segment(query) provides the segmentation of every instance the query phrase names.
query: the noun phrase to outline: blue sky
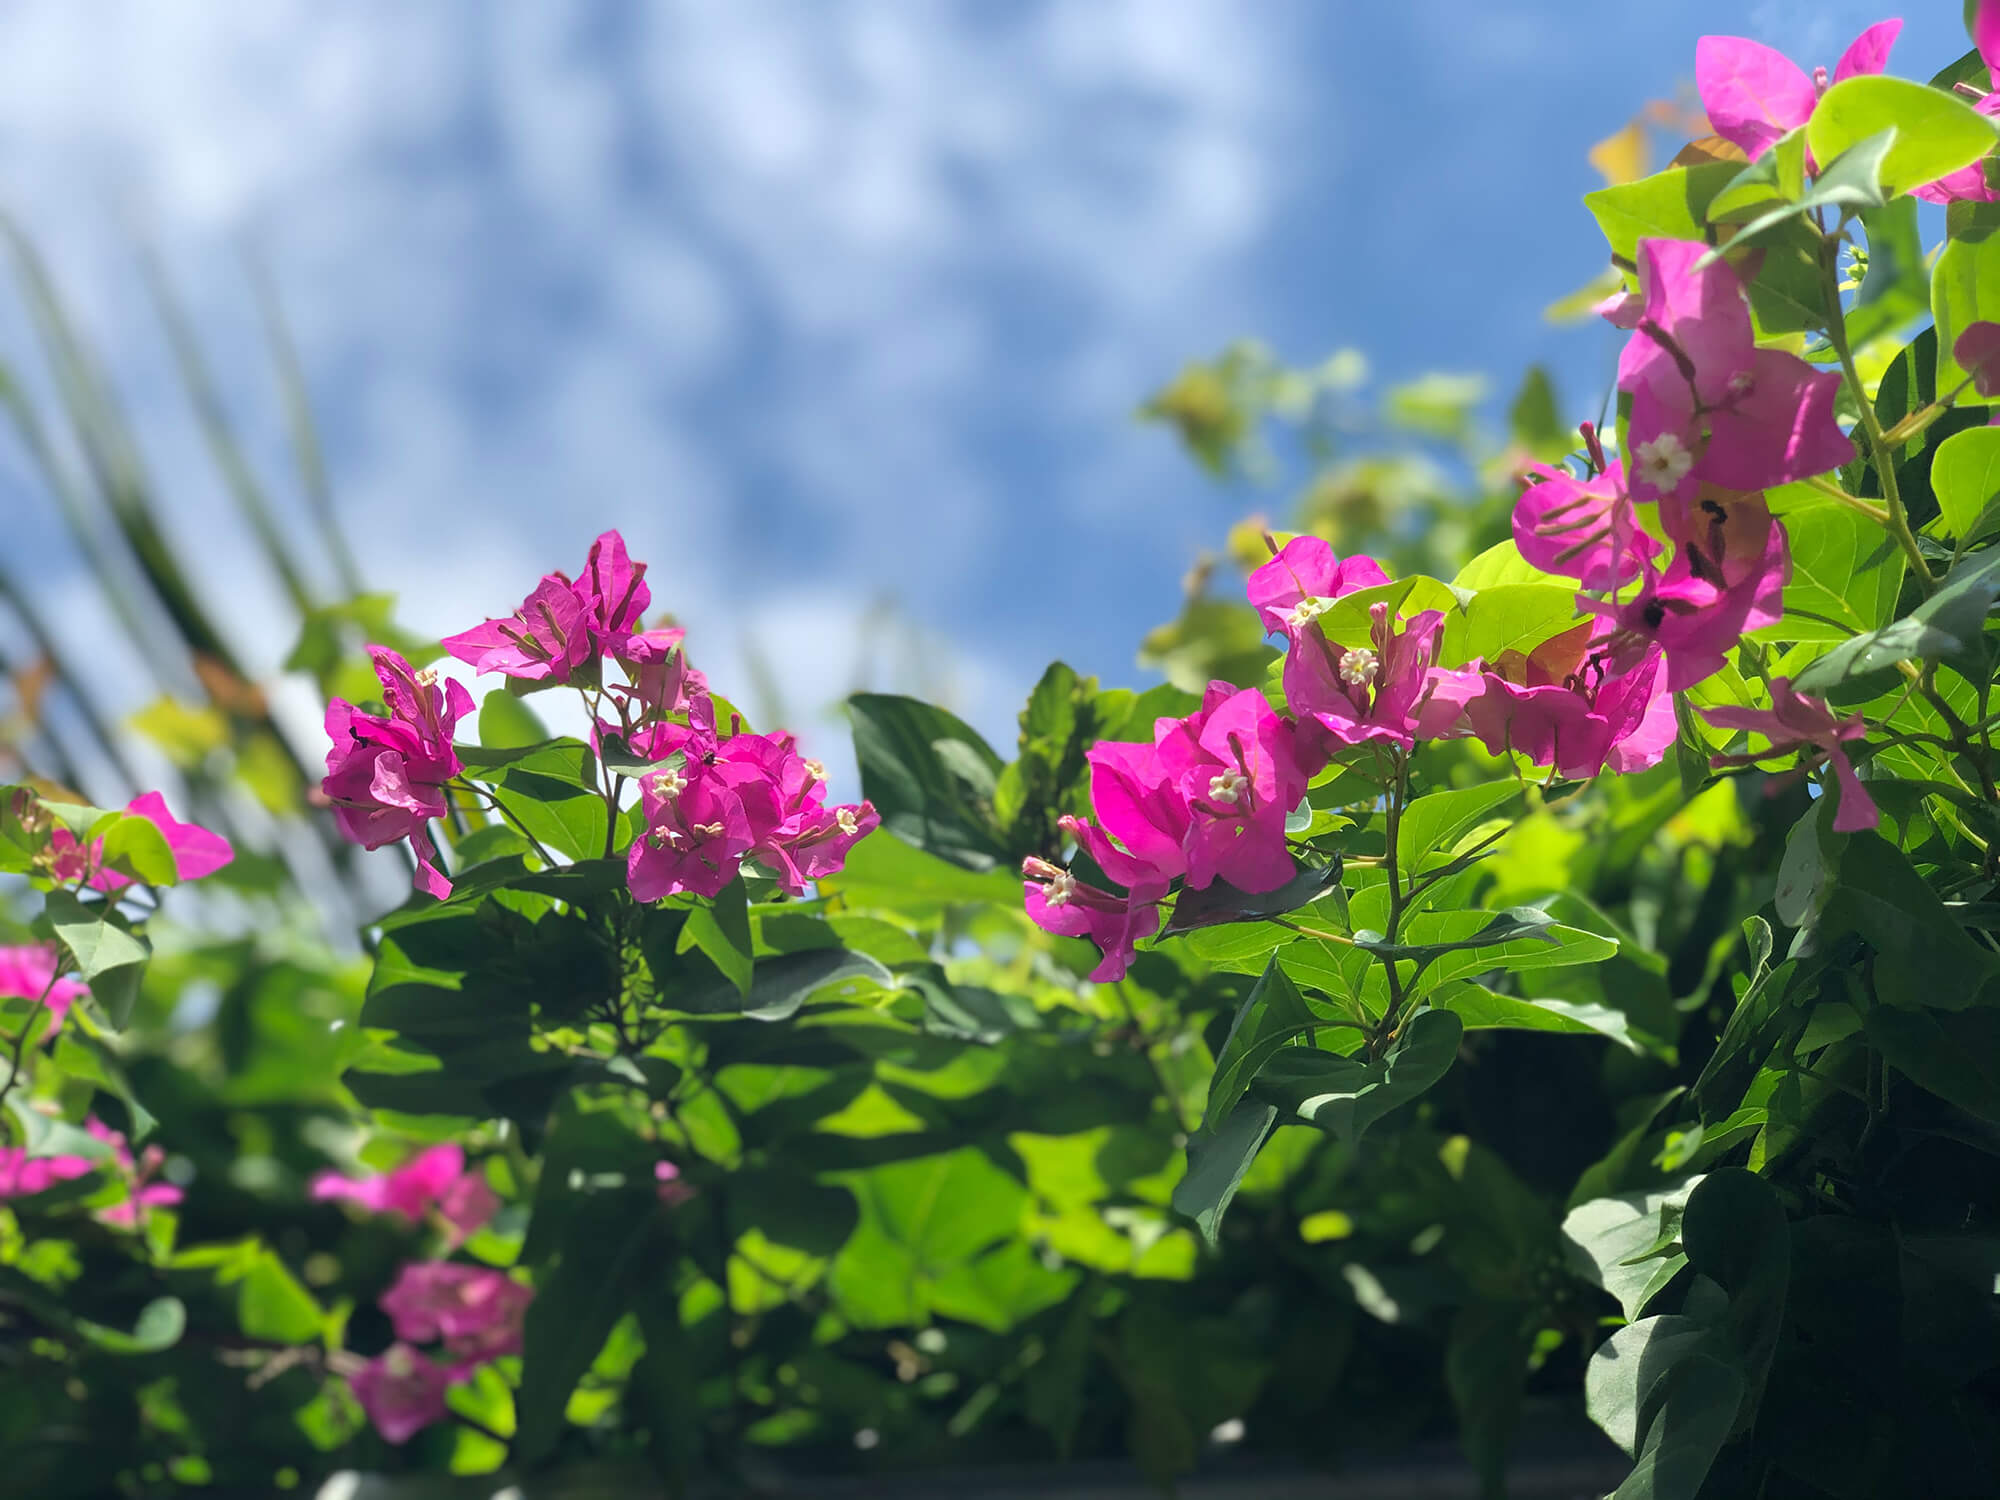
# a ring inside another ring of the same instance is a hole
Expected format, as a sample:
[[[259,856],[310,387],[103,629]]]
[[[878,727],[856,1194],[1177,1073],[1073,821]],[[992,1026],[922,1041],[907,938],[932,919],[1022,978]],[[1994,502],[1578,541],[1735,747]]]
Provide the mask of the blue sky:
[[[1584,150],[1691,75],[1694,39],[1707,30],[1750,34],[1827,64],[1878,10],[1846,3],[1524,4],[1495,0],[1001,0],[403,3],[45,1],[0,9],[0,205],[43,242],[145,431],[178,538],[267,669],[282,657],[276,589],[237,541],[135,278],[130,246],[142,234],[166,256],[217,351],[231,405],[273,473],[284,474],[282,425],[235,245],[254,238],[276,271],[302,345],[348,530],[372,580],[398,592],[418,629],[449,631],[511,606],[545,568],[576,568],[597,529],[620,525],[721,688],[742,687],[746,638],[770,660],[810,744],[813,714],[853,684],[870,613],[889,603],[908,627],[877,650],[876,681],[945,697],[996,737],[1049,657],[1129,683],[1138,636],[1175,610],[1184,567],[1257,498],[1213,487],[1131,411],[1184,360],[1251,333],[1302,364],[1351,344],[1391,380],[1438,368],[1486,371],[1503,391],[1529,361],[1548,363],[1576,414],[1592,412],[1615,353],[1604,330],[1549,327],[1540,310],[1598,269],[1602,248],[1577,197],[1597,184]],[[141,691],[17,455],[0,450],[0,510],[120,707]],[[1965,49],[1957,0],[1926,0],[1903,32],[1897,70],[1924,77]],[[27,348],[17,308],[0,309],[0,349],[11,364]]]

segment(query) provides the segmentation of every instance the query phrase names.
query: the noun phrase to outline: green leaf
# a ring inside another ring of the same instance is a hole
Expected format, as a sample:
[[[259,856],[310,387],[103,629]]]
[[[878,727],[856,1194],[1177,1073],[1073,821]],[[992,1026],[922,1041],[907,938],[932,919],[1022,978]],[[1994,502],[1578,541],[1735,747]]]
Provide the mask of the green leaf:
[[[577,861],[604,857],[609,814],[597,785],[597,760],[589,746],[573,739],[560,739],[541,745],[494,750],[460,746],[454,747],[471,773],[494,782],[498,799],[529,832],[550,850]]]
[[[1727,162],[1677,167],[1634,181],[1586,194],[1583,202],[1598,222],[1613,255],[1629,263],[1636,260],[1638,240],[1653,237],[1683,240],[1701,240],[1707,238],[1707,210],[1710,202],[1738,176],[1739,168]]]
[[[1787,133],[1772,148],[1740,170],[1707,205],[1706,216],[1710,223],[1737,223],[1757,218],[1773,203],[1796,204],[1804,192],[1804,138],[1802,128]]]
[[[110,1353],[125,1355],[145,1355],[163,1352],[178,1343],[186,1327],[187,1317],[184,1304],[176,1297],[164,1296],[155,1299],[142,1308],[129,1332],[79,1317],[72,1322],[75,1330],[97,1347]]]
[[[1936,352],[1935,389],[1939,396],[1954,392],[1957,405],[1991,404],[1996,398],[1982,397],[1952,354],[1957,340],[1969,325],[1982,321],[2000,321],[2000,233],[1974,240],[1954,238],[1946,244],[1936,262],[1931,277],[1931,308],[1935,324]]]
[[[1451,582],[1452,589],[1463,591],[1484,591],[1506,585],[1547,586],[1547,575],[1524,558],[1513,540],[1509,538],[1490,547],[1472,559]]]
[[[1743,1404],[1744,1382],[1740,1373],[1705,1350],[1712,1336],[1705,1326],[1684,1317],[1657,1317],[1621,1329],[1595,1353],[1586,1372],[1586,1405],[1593,1420],[1637,1459],[1632,1473],[1613,1494],[1610,1500],[1695,1500]]]
[[[1481,1300],[1463,1305],[1453,1317],[1445,1351],[1444,1378],[1459,1419],[1459,1438],[1468,1459],[1481,1478],[1482,1494],[1490,1500],[1503,1500],[1507,1492],[1505,1474],[1511,1441],[1519,1417],[1528,1361],[1532,1349],[1535,1309],[1527,1306]]]
[[[1172,1207],[1193,1220],[1210,1245],[1218,1244],[1220,1223],[1277,1117],[1275,1109],[1255,1099],[1241,1099],[1216,1127],[1205,1126],[1189,1139],[1187,1172],[1172,1192]]]
[[[1398,827],[1397,856],[1403,873],[1419,872],[1433,856],[1448,855],[1459,840],[1519,794],[1520,788],[1513,780],[1500,780],[1477,786],[1431,793],[1410,803],[1403,811]]]
[[[1575,624],[1578,618],[1575,589],[1543,583],[1505,583],[1481,589],[1458,611],[1448,613],[1438,665],[1457,666],[1481,658],[1490,660],[1511,649],[1525,653]]]
[[[1470,981],[1456,981],[1433,992],[1429,1003],[1456,1014],[1467,1029],[1506,1029],[1606,1036],[1628,1050],[1643,1055],[1646,1049],[1631,1033],[1627,1015],[1604,1005],[1572,1002],[1553,998],[1524,998],[1502,995]]]
[[[848,703],[864,794],[881,813],[884,829],[911,844],[969,870],[984,872],[1008,861],[1010,852],[995,823],[993,800],[1003,762],[976,732],[948,712],[907,697],[857,693]]]
[[[1989,1123],[2000,1124],[2000,1010],[1985,1008],[1955,1011],[1913,1011],[1886,1005],[1869,1007],[1864,1023],[1867,1036],[1887,1063],[1926,1091]]]
[[[1848,77],[1823,94],[1806,126],[1806,142],[1819,162],[1832,163],[1845,153],[1891,130],[1895,137],[1879,166],[1880,180],[1888,194],[1902,193],[1967,166],[2000,143],[2000,130],[1968,103],[1943,90],[1885,75]]]
[[[1790,1233],[1784,1207],[1773,1187],[1763,1179],[1741,1168],[1725,1168],[1709,1174],[1689,1195],[1681,1225],[1681,1238],[1690,1266],[1729,1294],[1724,1325],[1733,1363],[1744,1379],[1744,1400],[1737,1427],[1747,1427],[1760,1400],[1766,1376],[1783,1331],[1792,1259]]]
[[[1885,201],[1880,177],[1897,135],[1894,126],[1853,145],[1823,171],[1812,187],[1795,201],[1781,202],[1745,222],[1725,247],[1710,250],[1695,266],[1698,270],[1729,252],[1744,250],[1773,238],[1778,232],[1799,222],[1799,215],[1816,209],[1835,208],[1842,219],[1881,207]]]
[[[1276,1052],[1316,1026],[1326,1024],[1308,1008],[1289,975],[1273,957],[1239,1008],[1218,1057],[1205,1112],[1204,1128],[1213,1128],[1233,1112],[1254,1078]]]
[[[549,1457],[561,1438],[569,1398],[626,1308],[628,1278],[644,1268],[660,1205],[651,1193],[623,1191],[582,1195],[575,1203],[559,1242],[554,1263],[543,1271],[525,1317],[515,1453],[520,1462],[533,1465]]]
[[[1678,1247],[1680,1226],[1688,1196],[1703,1179],[1694,1177],[1669,1189],[1596,1198],[1572,1208],[1563,1221],[1562,1230],[1569,1262],[1579,1275],[1613,1295],[1628,1321],[1637,1322],[1649,1302],[1669,1285],[1687,1260]]]
[[[973,1304],[980,1300],[954,1281],[983,1251],[1018,1232],[1029,1197],[1025,1188],[972,1146],[944,1153],[828,1177],[853,1193],[861,1211],[856,1227],[835,1258],[828,1277],[840,1312],[857,1327],[875,1328],[924,1323],[943,1303]]]
[[[1938,445],[1931,464],[1931,486],[1940,506],[1940,515],[1927,530],[1934,529],[1959,541],[1961,547],[1978,538],[1993,518],[1987,513],[2000,496],[2000,428],[1981,426],[1954,433]]]
[[[1796,641],[1843,640],[1882,625],[1893,609],[1904,567],[1902,556],[1885,528],[1843,506],[1825,503],[1790,512],[1785,518],[1792,560],[1792,578],[1783,591],[1784,621],[1757,633],[1757,637]]]
[[[1290,1048],[1271,1056],[1255,1079],[1256,1096],[1353,1144],[1386,1113],[1419,1097],[1446,1075],[1455,1059],[1463,1032],[1459,1018],[1450,1011],[1421,1009],[1404,1022],[1393,1046],[1379,1061],[1368,1063],[1309,1048]]]
[[[71,954],[81,977],[87,982],[114,1029],[128,1024],[151,949],[146,939],[134,933],[109,902],[86,907],[71,891],[59,888],[46,894],[45,910],[55,936]]]
[[[740,995],[747,997],[751,990],[753,970],[753,947],[744,881],[739,874],[710,902],[699,902],[689,913],[676,947],[681,953],[697,946],[736,987]]]
[[[1177,897],[1162,936],[1171,936],[1223,924],[1245,922],[1284,915],[1312,903],[1339,885],[1342,868],[1339,859],[1323,867],[1303,867],[1292,880],[1272,891],[1247,894],[1219,878],[1200,890],[1185,885]]]
[[[105,865],[132,876],[149,885],[163,887],[178,884],[179,876],[176,860],[162,832],[150,819],[134,814],[120,812],[111,814],[90,832],[86,845],[102,837],[102,859]]]
[[[1820,930],[1828,936],[1850,930],[1866,939],[1878,954],[1873,970],[1876,993],[1885,1004],[1915,1010],[1958,1011],[1991,1002],[1991,994],[2000,984],[2000,959],[1969,936],[1900,849],[1872,832],[1850,835],[1839,858],[1838,874],[1822,912]]]
[[[1887,669],[1906,659],[1949,660],[1980,651],[1987,614],[2000,596],[2000,549],[1965,559],[1946,575],[1937,591],[1905,617],[1842,643],[1795,675],[1794,686],[1800,691],[1822,695],[1852,679]]]
[[[865,953],[842,947],[801,951],[759,961],[755,979],[743,998],[743,1014],[750,1019],[773,1021],[791,1018],[811,995],[832,985],[861,979],[885,987],[895,982],[889,970],[879,961]]]
[[[481,705],[478,716],[478,729],[482,747],[490,749],[511,749],[538,746],[551,738],[537,713],[519,698],[509,692],[495,691],[487,694]]]

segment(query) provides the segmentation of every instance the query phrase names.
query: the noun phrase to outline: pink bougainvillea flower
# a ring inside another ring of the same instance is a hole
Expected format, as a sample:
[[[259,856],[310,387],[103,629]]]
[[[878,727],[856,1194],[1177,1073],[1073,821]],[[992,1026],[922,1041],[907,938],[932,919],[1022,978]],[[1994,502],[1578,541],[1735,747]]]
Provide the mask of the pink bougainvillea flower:
[[[450,882],[435,865],[436,851],[429,838],[427,823],[448,813],[444,787],[462,768],[451,742],[456,723],[472,710],[471,698],[461,684],[448,680],[441,688],[435,672],[415,670],[402,656],[382,646],[368,647],[391,714],[386,718],[362,712],[337,698],[328,705],[324,727],[331,742],[322,790],[343,836],[371,850],[407,837],[417,858],[416,884],[441,900],[450,894]]]
[[[512,616],[493,619],[441,641],[447,652],[482,673],[493,672],[528,681],[566,683],[599,657],[587,622],[588,603],[563,574],[547,574]]]
[[[76,1156],[30,1156],[25,1147],[0,1147],[0,1200],[31,1195],[45,1191],[59,1182],[81,1177],[93,1170],[95,1163],[87,1158]]]
[[[1328,640],[1316,624],[1301,633],[1289,649],[1282,674],[1287,704],[1298,717],[1301,740],[1330,751],[1376,741],[1409,748],[1415,739],[1444,737],[1458,730],[1464,695],[1460,675],[1443,673],[1432,666],[1444,625],[1444,615],[1435,609],[1421,612],[1406,620],[1392,620],[1386,602],[1371,607],[1370,646],[1349,648]]]
[[[1092,806],[1103,832],[1116,839],[1124,857],[1137,862],[1130,876],[1114,876],[1126,884],[1156,882],[1162,887],[1188,869],[1184,847],[1190,827],[1189,809],[1160,758],[1157,742],[1172,732],[1180,720],[1162,718],[1155,723],[1156,744],[1100,741],[1087,750]]]
[[[1200,708],[1158,739],[1158,759],[1188,814],[1184,847],[1187,885],[1200,890],[1219,878],[1246,892],[1276,889],[1297,874],[1285,843],[1285,818],[1303,796],[1309,778],[1296,753],[1293,724],[1273,710],[1261,691],[1212,681]]]
[[[1337,598],[1362,589],[1387,584],[1390,580],[1376,559],[1362,554],[1340,560],[1328,542],[1314,535],[1295,536],[1249,576],[1246,592],[1249,602],[1256,608],[1268,633],[1282,633],[1293,640]]]
[[[1671,694],[1663,690],[1660,650],[1650,647],[1626,671],[1612,671],[1608,639],[1616,627],[1601,619],[1576,626],[1524,655],[1511,650],[1486,666],[1484,691],[1466,705],[1471,725],[1490,754],[1518,751],[1534,764],[1552,766],[1564,779],[1583,780],[1604,771],[1631,772],[1657,764],[1678,733]]]
[[[463,1184],[464,1177],[477,1176],[477,1168],[466,1171],[462,1147],[452,1142],[427,1148],[388,1174],[353,1179],[332,1171],[320,1173],[312,1181],[310,1193],[314,1200],[347,1200],[372,1213],[396,1215],[414,1225],[435,1207],[443,1212],[449,1203],[448,1222],[463,1235],[478,1228],[498,1205],[489,1190],[484,1194]]]
[[[1953,357],[1962,369],[1967,371],[1977,392],[1987,398],[2000,397],[2000,322],[1976,322],[1967,326],[1954,342]]]
[[[1541,464],[1531,464],[1526,472],[1538,481],[1527,485],[1513,511],[1512,528],[1517,547],[1528,562],[1545,572],[1578,579],[1587,590],[1607,589],[1633,581],[1659,550],[1659,544],[1639,527],[1626,488],[1622,464],[1613,461],[1602,473],[1579,481],[1564,471]]]
[[[134,1228],[141,1222],[147,1208],[171,1206],[181,1201],[184,1195],[179,1187],[169,1183],[151,1181],[164,1162],[164,1153],[158,1145],[149,1145],[136,1160],[124,1134],[109,1127],[91,1115],[85,1120],[88,1133],[107,1146],[127,1185],[128,1195],[125,1201],[99,1210],[95,1216],[100,1222],[120,1228]]]
[[[123,811],[152,823],[161,833],[174,860],[177,880],[188,881],[205,876],[230,863],[235,854],[227,838],[192,823],[184,823],[174,818],[158,791],[135,797]],[[134,880],[119,871],[103,867],[103,839],[95,840],[87,851],[81,849],[73,832],[60,826],[52,834],[48,850],[51,873],[61,882],[83,881],[91,888],[112,895],[131,886]]]
[[[356,1371],[349,1379],[353,1393],[379,1434],[390,1444],[400,1445],[447,1413],[446,1391],[453,1382],[454,1373],[430,1360],[408,1345],[400,1341]]]
[[[1741,280],[1722,259],[1696,270],[1708,247],[1698,242],[1645,239],[1638,246],[1638,270],[1645,311],[1619,362],[1618,386],[1631,396],[1629,477],[1634,498],[1660,500],[1663,528],[1675,536],[1680,514],[1705,481],[1733,491],[1759,491],[1829,471],[1852,459],[1854,448],[1833,417],[1840,375],[1817,370],[1791,354],[1757,347]]]
[[[613,687],[611,691],[620,700],[629,723],[622,726],[600,725],[600,730],[640,728],[660,722],[670,715],[688,709],[695,700],[708,694],[705,676],[689,665],[683,644],[684,631],[674,627],[664,627],[628,636],[616,647],[616,654],[629,679],[629,685]]]
[[[1657,645],[1666,657],[1666,691],[1681,691],[1718,671],[1746,632],[1777,622],[1782,616],[1782,592],[1791,570],[1788,543],[1782,523],[1770,514],[1761,496],[1704,491],[1698,504],[1684,515],[1688,537],[1664,572],[1645,569],[1638,592],[1625,602],[1578,597],[1581,609],[1610,619],[1616,628],[1607,638],[1609,669],[1616,674],[1632,670],[1649,646]]]
[[[499,1270],[450,1262],[414,1262],[403,1265],[394,1284],[379,1300],[380,1309],[390,1317],[398,1339],[415,1345],[441,1338],[453,1355],[483,1362],[520,1350],[522,1316],[533,1297],[532,1289]]]
[[[468,1169],[443,1191],[437,1202],[437,1213],[447,1226],[451,1243],[456,1246],[490,1222],[501,1206],[500,1201],[480,1169],[475,1166]]]
[[[656,1163],[654,1171],[656,1195],[661,1204],[672,1209],[692,1199],[698,1190],[681,1179],[680,1171],[674,1163],[662,1160]]]
[[[631,562],[622,534],[615,529],[604,532],[592,543],[577,590],[587,606],[589,624],[599,651],[612,652],[639,630],[641,619],[652,597],[644,580],[647,564]],[[679,631],[666,632],[679,639]]]
[[[28,945],[15,947],[0,947],[0,998],[17,998],[43,1002],[50,1015],[49,1035],[53,1036],[61,1027],[73,1002],[87,991],[87,985],[72,976],[55,977],[58,966],[57,952],[51,945]]]
[[[1071,872],[1037,857],[1023,860],[1024,903],[1028,916],[1037,926],[1056,935],[1087,938],[1098,947],[1102,959],[1088,977],[1095,982],[1112,982],[1123,978],[1140,941],[1156,936],[1161,922],[1159,903],[1167,888],[1164,880],[1134,888],[1122,896],[1078,879]]]
[[[880,824],[880,817],[869,802],[831,807],[825,805],[825,769],[818,762],[799,755],[792,736],[737,733],[723,739],[716,730],[713,701],[704,693],[689,702],[687,725],[664,721],[636,739],[634,749],[651,759],[665,762],[639,778],[646,828],[628,852],[628,885],[637,899],[650,902],[684,890],[713,897],[736,876],[745,858],[754,858],[792,894],[802,894],[808,882],[840,870],[851,847]]]
[[[1772,709],[1765,710],[1725,705],[1701,710],[1705,718],[1716,727],[1748,731],[1769,738],[1770,748],[1758,754],[1715,755],[1710,763],[1716,767],[1749,765],[1768,758],[1797,751],[1805,754],[1804,770],[1825,762],[1832,766],[1839,790],[1839,804],[1833,827],[1838,832],[1873,830],[1879,822],[1879,811],[1844,750],[1844,744],[1865,738],[1867,727],[1860,714],[1839,720],[1824,701],[1795,691],[1789,679],[1780,677],[1771,680]],[[1769,790],[1776,791],[1780,783],[1773,783]]]
[[[1990,154],[1932,183],[1912,189],[1913,195],[1928,202],[1943,204],[1956,201],[1983,202],[2000,201],[2000,194],[1989,181],[1987,170]],[[2000,0],[1980,0],[1973,23],[1973,36],[1976,48],[1987,71],[1989,88],[2000,84]],[[1980,113],[1990,117],[2000,115],[2000,91],[1990,91],[1973,101],[1973,107]]]
[[[1896,19],[1875,23],[1855,38],[1840,59],[1830,81],[1823,68],[1810,75],[1773,48],[1748,39],[1728,36],[1700,37],[1696,51],[1696,86],[1714,132],[1742,148],[1753,162],[1791,130],[1807,123],[1828,84],[1859,75],[1883,73],[1903,21]]]

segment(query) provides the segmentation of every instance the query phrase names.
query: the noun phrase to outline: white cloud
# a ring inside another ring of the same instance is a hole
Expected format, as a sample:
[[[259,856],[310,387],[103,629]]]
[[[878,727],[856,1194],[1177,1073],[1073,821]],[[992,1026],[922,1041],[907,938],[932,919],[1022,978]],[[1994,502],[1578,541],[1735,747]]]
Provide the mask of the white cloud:
[[[1096,0],[1004,7],[936,3],[421,6],[270,0],[254,7],[43,0],[0,11],[0,201],[43,240],[129,393],[143,434],[164,454],[176,535],[193,541],[208,585],[269,666],[282,645],[257,620],[275,606],[241,545],[208,545],[235,525],[203,465],[129,265],[125,225],[140,225],[168,251],[205,326],[222,329],[222,373],[260,456],[283,455],[280,415],[230,247],[254,235],[277,270],[324,416],[344,515],[371,577],[402,593],[414,624],[437,631],[509,605],[544,568],[575,565],[595,529],[619,523],[653,565],[657,594],[725,655],[755,632],[793,702],[819,702],[875,598],[895,593],[948,642],[960,704],[997,734],[1040,665],[1009,654],[1008,603],[981,594],[996,552],[1072,542],[1149,502],[1160,456],[1125,421],[1147,382],[1257,314],[1239,263],[1283,201],[1281,140],[1300,126],[1288,5],[1247,14],[1222,0]],[[1011,493],[994,460],[1058,441],[1075,462],[1043,492]],[[980,646],[962,613],[976,607],[997,645]]]

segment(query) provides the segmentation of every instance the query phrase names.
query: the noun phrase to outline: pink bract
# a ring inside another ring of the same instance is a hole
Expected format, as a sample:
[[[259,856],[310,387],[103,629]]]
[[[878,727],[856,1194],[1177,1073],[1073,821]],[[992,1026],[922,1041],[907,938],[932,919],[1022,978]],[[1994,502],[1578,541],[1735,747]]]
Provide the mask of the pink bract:
[[[331,742],[322,792],[334,810],[335,821],[343,836],[371,850],[407,837],[417,858],[416,884],[441,900],[450,894],[450,882],[435,865],[435,850],[428,835],[428,822],[448,813],[444,787],[462,768],[451,742],[456,723],[473,709],[470,696],[457,681],[440,682],[435,672],[415,670],[398,652],[374,645],[369,650],[391,716],[365,714],[340,698],[331,700],[324,725]]]
[[[1165,882],[1132,889],[1124,897],[1080,880],[1068,871],[1032,856],[1022,863],[1024,905],[1031,921],[1044,930],[1059,935],[1090,939],[1098,948],[1102,959],[1089,976],[1093,981],[1112,982],[1123,978],[1139,942],[1157,934],[1161,920],[1159,902],[1166,892]]]
[[[93,1170],[95,1163],[87,1158],[76,1156],[30,1156],[25,1147],[0,1147],[0,1200],[31,1195],[42,1192],[62,1181],[79,1178]]]
[[[353,1393],[379,1434],[391,1444],[400,1445],[446,1414],[446,1393],[454,1374],[400,1341],[355,1372],[349,1380]]]
[[[1842,747],[1867,736],[1866,724],[1859,714],[1840,720],[1822,700],[1797,692],[1786,677],[1771,681],[1772,708],[1767,710],[1725,705],[1701,710],[1706,720],[1718,727],[1748,731],[1769,738],[1770,748],[1758,755],[1714,755],[1711,763],[1717,767],[1748,765],[1773,756],[1799,751],[1809,752],[1808,766],[1824,760],[1832,766],[1839,789],[1839,804],[1833,826],[1840,833],[1875,829],[1881,814]]]
[[[42,1000],[50,1015],[49,1036],[59,1031],[73,1002],[87,992],[87,985],[72,976],[54,978],[58,963],[57,951],[50,945],[0,947],[0,998],[21,998],[31,1001]]]
[[[1942,204],[1956,201],[1983,202],[2000,201],[2000,191],[1996,191],[1987,175],[1988,155],[1932,183],[1912,189],[1913,195],[1928,202]],[[2000,82],[2000,0],[1980,0],[1973,23],[1974,42],[1987,71],[1989,86]],[[1973,104],[1978,112],[1989,117],[2000,115],[2000,90],[1987,93]]]
[[[235,853],[227,838],[192,823],[184,823],[174,818],[158,791],[136,796],[123,810],[151,822],[161,833],[175,862],[177,881],[199,879],[230,863]],[[55,876],[65,882],[81,880],[91,888],[112,895],[133,885],[133,880],[120,872],[102,867],[103,840],[94,840],[88,852],[80,850],[75,835],[66,828],[57,828],[50,839],[49,851]]]
[[[1614,628],[1606,621],[1586,622],[1524,655],[1512,652],[1487,665],[1483,692],[1466,706],[1473,729],[1491,754],[1518,751],[1534,764],[1552,766],[1564,779],[1583,780],[1606,770],[1628,772],[1655,766],[1678,734],[1671,693],[1664,691],[1660,651],[1650,648],[1626,671],[1612,671],[1608,638]]]
[[[1587,589],[1605,589],[1633,581],[1659,550],[1659,544],[1640,528],[1626,490],[1623,465],[1613,461],[1603,473],[1580,480],[1559,469],[1534,463],[1527,472],[1539,481],[1525,487],[1512,515],[1512,531],[1518,548],[1526,560],[1545,572],[1577,579]]]
[[[1303,535],[1292,538],[1268,561],[1249,575],[1246,591],[1249,602],[1256,608],[1268,633],[1284,633],[1289,640],[1310,623],[1333,600],[1358,590],[1391,582],[1377,560],[1362,554],[1340,560],[1329,543],[1316,536]]]
[[[499,1270],[450,1262],[416,1262],[404,1264],[391,1288],[379,1299],[379,1306],[391,1319],[398,1340],[416,1344],[442,1338],[453,1355],[482,1362],[520,1351],[522,1317],[533,1298],[533,1290]]]
[[[1753,162],[1786,134],[1809,120],[1828,81],[1823,71],[1812,77],[1782,54],[1761,43],[1733,36],[1706,36],[1698,39],[1696,51],[1696,86],[1714,132],[1742,148]],[[1831,83],[1857,75],[1882,73],[1902,25],[1900,18],[1872,24],[1851,43],[1838,62]]]
[[[1852,459],[1855,450],[1833,417],[1840,375],[1816,370],[1791,354],[1757,347],[1741,280],[1727,262],[1718,259],[1696,270],[1708,247],[1698,242],[1645,239],[1638,244],[1638,268],[1645,313],[1621,356],[1617,385],[1632,398],[1627,475],[1635,498],[1660,500],[1663,528],[1675,536],[1679,514],[1704,481],[1732,490],[1759,491],[1829,471]]]
[[[1244,891],[1261,892],[1281,886],[1297,873],[1285,844],[1285,818],[1303,796],[1309,778],[1297,755],[1294,726],[1275,712],[1260,691],[1214,681],[1209,687],[1201,709],[1170,729],[1157,743],[1159,762],[1188,816],[1184,847],[1187,885],[1200,890],[1219,878]]]
[[[393,1214],[414,1225],[433,1209],[450,1204],[457,1217],[447,1216],[455,1229],[464,1235],[478,1228],[498,1205],[488,1189],[484,1194],[462,1185],[462,1177],[477,1175],[477,1169],[466,1173],[462,1148],[451,1142],[425,1149],[388,1174],[354,1179],[335,1172],[323,1172],[314,1178],[309,1192],[315,1200],[348,1200],[372,1213]]]

